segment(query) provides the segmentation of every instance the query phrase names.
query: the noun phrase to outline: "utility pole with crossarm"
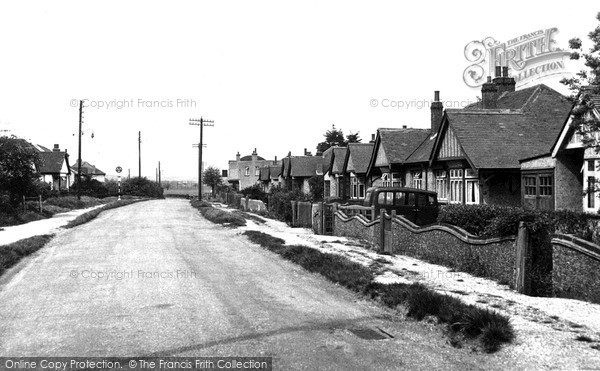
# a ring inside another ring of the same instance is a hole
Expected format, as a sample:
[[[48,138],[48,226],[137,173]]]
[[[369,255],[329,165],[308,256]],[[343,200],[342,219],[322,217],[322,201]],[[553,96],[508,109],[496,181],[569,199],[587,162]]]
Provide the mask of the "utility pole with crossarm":
[[[202,200],[202,159],[203,137],[203,126],[214,126],[214,121],[210,120],[206,120],[201,117],[200,119],[189,119],[189,125],[195,125],[200,127],[200,136],[198,145],[199,153],[198,177],[198,200]]]

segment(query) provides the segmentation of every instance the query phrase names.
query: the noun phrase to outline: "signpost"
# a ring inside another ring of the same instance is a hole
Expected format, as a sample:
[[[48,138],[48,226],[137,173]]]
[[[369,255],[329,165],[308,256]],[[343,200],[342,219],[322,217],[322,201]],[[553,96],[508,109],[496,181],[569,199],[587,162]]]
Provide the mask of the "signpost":
[[[122,168],[121,166],[117,166],[115,170],[119,174],[118,177],[118,200],[121,200],[121,177],[120,173],[122,172]]]

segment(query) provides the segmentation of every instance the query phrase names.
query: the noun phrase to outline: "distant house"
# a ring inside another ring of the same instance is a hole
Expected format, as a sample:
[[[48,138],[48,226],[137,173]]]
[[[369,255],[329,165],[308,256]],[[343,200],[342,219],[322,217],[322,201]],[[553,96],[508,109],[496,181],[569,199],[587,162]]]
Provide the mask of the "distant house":
[[[329,186],[330,190],[329,194],[329,198],[338,198],[344,200],[349,197],[349,177],[344,175],[344,164],[348,147],[335,147],[331,147],[331,152],[328,159],[329,164],[327,167],[328,172],[324,174],[324,179],[329,181]]]
[[[39,160],[40,158],[39,164],[36,164],[36,169],[39,174],[42,181],[49,184],[52,190],[69,190],[71,182],[71,168],[69,164],[69,154],[65,151],[61,151],[58,144],[55,144],[52,150],[39,145],[34,145],[34,149],[38,150]]]
[[[252,186],[258,182],[260,177],[260,168],[264,166],[277,164],[277,158],[273,161],[267,160],[257,155],[257,151],[255,148],[251,155],[241,157],[238,151],[236,156],[236,160],[230,160],[229,163],[228,179],[227,180],[232,188],[238,191],[248,187]]]
[[[274,187],[279,186],[279,179],[281,172],[282,164],[275,164],[273,165],[266,165],[260,168],[259,181],[261,185],[264,192],[268,192]]]
[[[318,175],[323,175],[323,157],[306,155],[307,156],[289,156],[283,159],[282,166],[282,171],[281,178],[285,188],[292,191],[297,190],[308,195],[310,192],[309,179]],[[305,149],[305,154],[307,153]]]
[[[103,183],[105,182],[105,175],[107,174],[95,166],[86,161],[82,160],[81,167],[81,177],[90,180],[96,180]],[[77,178],[77,173],[79,168],[79,164],[78,159],[71,168],[72,172],[72,177],[73,183]]]
[[[482,102],[459,110],[446,110],[433,147],[429,163],[428,176],[435,181],[435,190],[450,203],[479,204],[483,203],[516,206],[521,206],[521,166],[519,160],[545,153],[555,140],[572,106],[564,96],[543,84],[515,91],[515,79],[508,77],[506,66],[500,78],[498,68],[494,82],[489,77],[487,83],[482,86]],[[425,184],[434,184],[426,181]],[[554,193],[553,189],[548,191]]]
[[[553,144],[545,153],[521,160],[522,190],[522,200],[524,207],[536,209],[557,210],[563,209],[596,213],[600,210],[600,193],[597,186],[600,175],[600,154],[593,148],[585,148],[581,135],[575,128],[571,126],[573,117],[570,113],[568,117],[564,122],[558,136]],[[591,97],[594,106],[593,114],[600,121],[600,96],[595,95]],[[600,140],[600,133],[595,133],[596,140]]]
[[[349,199],[364,199],[366,189],[368,186],[367,176],[366,176],[373,150],[374,144],[372,143],[349,143],[347,149],[343,167],[343,172],[349,180]]]

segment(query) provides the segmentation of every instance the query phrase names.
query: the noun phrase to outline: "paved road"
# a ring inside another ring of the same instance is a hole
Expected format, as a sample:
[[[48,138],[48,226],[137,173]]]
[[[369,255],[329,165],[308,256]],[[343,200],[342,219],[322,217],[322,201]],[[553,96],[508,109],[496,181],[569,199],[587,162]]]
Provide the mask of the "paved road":
[[[96,220],[61,234],[37,254],[21,264],[0,279],[0,356],[273,356],[275,369],[455,369],[490,368],[488,356],[451,348],[437,327],[398,319],[389,311],[298,267],[249,242],[235,230],[217,226],[205,220],[183,200],[159,200],[140,203],[102,213]],[[348,330],[355,328],[372,329],[381,328],[395,337],[382,340],[363,340]]]

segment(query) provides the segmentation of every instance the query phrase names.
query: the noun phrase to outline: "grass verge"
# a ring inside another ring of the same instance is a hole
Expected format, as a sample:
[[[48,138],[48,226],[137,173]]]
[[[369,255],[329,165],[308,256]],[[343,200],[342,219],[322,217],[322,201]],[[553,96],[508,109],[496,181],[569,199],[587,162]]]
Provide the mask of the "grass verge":
[[[246,225],[246,220],[240,215],[236,213],[228,212],[221,210],[217,208],[213,207],[211,203],[204,201],[195,200],[191,201],[191,205],[199,210],[203,217],[214,223],[225,225],[233,227],[244,226]]]
[[[402,305],[408,308],[408,316],[420,321],[429,316],[437,318],[438,322],[445,324],[453,344],[457,345],[457,338],[462,337],[466,339],[478,340],[485,351],[490,353],[499,350],[502,344],[511,342],[514,338],[514,331],[508,317],[497,312],[466,304],[454,297],[438,293],[420,284],[404,284],[400,283],[388,284],[373,283],[374,275],[369,268],[338,255],[327,254],[306,246],[292,245],[285,245],[285,241],[262,232],[245,230],[244,234],[252,241],[272,251],[312,272],[319,273],[332,281],[365,295],[375,298],[387,306],[393,308]]]
[[[116,208],[124,206],[138,202],[148,200],[146,199],[131,199],[127,200],[123,200],[111,202],[99,208],[92,210],[80,215],[63,227],[66,228],[72,228],[82,224],[84,224],[94,219],[102,212],[107,210]]]
[[[2,275],[4,271],[18,263],[22,258],[35,252],[40,249],[48,243],[54,235],[50,234],[51,235],[40,235],[20,240],[10,244],[0,246],[0,275]]]

